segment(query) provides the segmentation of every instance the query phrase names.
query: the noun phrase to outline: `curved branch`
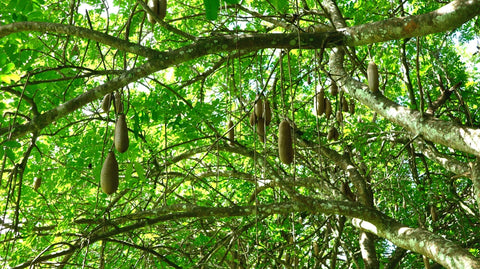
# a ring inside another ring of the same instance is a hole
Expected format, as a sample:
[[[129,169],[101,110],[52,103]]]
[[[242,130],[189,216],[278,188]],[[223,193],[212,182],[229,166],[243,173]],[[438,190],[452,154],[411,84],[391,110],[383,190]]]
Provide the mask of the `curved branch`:
[[[66,115],[103,96],[157,71],[182,63],[214,53],[241,50],[251,51],[268,48],[276,48],[295,49],[299,47],[310,49],[341,46],[346,45],[359,45],[439,32],[457,27],[477,14],[480,9],[480,0],[458,0],[438,10],[427,14],[378,22],[380,24],[393,25],[389,29],[395,33],[389,35],[385,34],[387,28],[379,28],[370,24],[348,28],[338,32],[299,33],[275,34],[261,34],[237,36],[217,36],[201,39],[195,43],[170,52],[160,52],[95,31],[79,27],[59,24],[39,22],[21,22],[0,26],[0,38],[12,33],[24,31],[36,31],[62,33],[91,39],[117,48],[126,51],[152,58],[143,65],[126,72],[122,75],[40,115],[27,124],[15,126],[11,138],[15,139],[28,133],[41,130],[54,121]],[[457,149],[477,155],[480,155],[480,140],[477,131],[472,128],[455,128],[462,138],[466,139],[467,144],[451,146]],[[418,113],[413,112],[403,121],[412,126],[417,125],[413,130],[419,130],[418,126],[423,127],[423,132],[415,132],[423,134],[428,128],[439,127],[444,131],[449,130],[451,126],[439,123],[434,120],[428,120],[420,125],[418,121]],[[397,105],[385,98],[378,97],[378,102],[394,108],[385,112],[406,115],[411,112]],[[352,90],[352,96],[358,97],[361,102],[372,103],[376,101],[373,95],[361,97]],[[398,31],[412,24],[416,27],[410,31]],[[349,88],[356,88],[364,84],[350,82]],[[452,132],[446,132],[451,136],[438,140],[445,142],[452,138]],[[0,129],[0,135],[5,134],[8,129]],[[442,133],[432,132],[436,138]],[[443,22],[441,26],[437,26],[439,22]],[[426,24],[417,24],[421,22]]]
[[[378,113],[390,121],[404,127],[414,134],[419,134],[425,139],[458,150],[478,156],[480,156],[480,129],[476,129],[458,125],[449,121],[444,121],[436,118],[423,116],[421,112],[404,107],[392,101],[380,94],[375,94],[371,92],[365,84],[350,77],[343,67],[343,53],[337,53],[332,57],[330,65],[339,83],[351,96]]]
[[[472,255],[460,246],[455,243],[421,228],[413,228],[407,227],[395,221],[391,221],[384,219],[381,224],[386,226],[387,222],[389,226],[380,227],[378,223],[365,221],[357,218],[352,220],[353,224],[360,229],[377,235],[387,239],[399,247],[416,252],[425,256],[448,268],[480,268],[480,260]]]
[[[460,26],[480,13],[480,0],[456,0],[445,6],[430,13],[402,18],[394,18],[382,21],[341,29],[337,32],[304,33],[280,34],[266,34],[246,35],[242,37],[232,36],[213,37],[204,39],[203,45],[208,44],[212,46],[219,44],[215,50],[211,50],[208,54],[220,51],[228,51],[233,49],[226,41],[235,41],[235,48],[242,49],[281,48],[298,48],[299,43],[296,37],[300,36],[302,48],[316,48],[346,45],[355,46],[425,35],[454,29]],[[160,55],[158,51],[96,31],[81,27],[47,22],[17,22],[6,25],[0,26],[0,38],[18,32],[27,31],[50,32],[70,35],[93,40],[119,49],[128,52],[150,58]],[[191,46],[202,48],[202,44],[193,44],[185,48],[191,50]],[[330,37],[335,36],[334,40],[325,40],[325,33]]]
[[[159,52],[155,50],[127,41],[100,32],[85,28],[69,25],[55,23],[41,22],[16,22],[6,25],[0,26],[0,38],[1,38],[14,33],[26,31],[32,31],[46,33],[51,33],[64,34],[92,40],[118,49],[124,51],[149,58],[156,56]]]
[[[127,242],[122,240],[110,239],[106,239],[106,241],[112,242],[114,243],[126,245],[126,246],[138,249],[151,254],[157,257],[162,261],[174,268],[182,268],[171,261],[166,257],[163,255],[162,255],[156,251],[151,248],[134,244],[134,243]]]
[[[467,163],[462,162],[452,157],[442,153],[438,151],[432,146],[427,143],[421,139],[415,139],[415,145],[425,156],[433,161],[437,162],[439,164],[447,170],[456,174],[457,175],[463,175],[468,176],[470,173]]]
[[[37,257],[33,260],[28,261],[20,264],[14,267],[11,268],[13,269],[18,269],[30,267],[34,264],[49,260],[55,258],[60,257],[71,254],[77,250],[78,246],[69,245],[69,249],[63,250],[46,255]]]
[[[167,209],[163,208],[158,211],[150,211],[141,213],[142,219],[137,218],[139,213],[134,213],[131,217],[127,216],[123,217],[137,221],[135,223],[92,235],[89,241],[91,243],[102,240],[140,228],[171,220],[182,218],[216,218],[246,216],[255,215],[266,216],[276,214],[289,214],[295,212],[307,211],[313,214],[338,214],[354,218],[353,223],[359,228],[384,238],[401,247],[424,255],[448,268],[476,268],[480,267],[480,261],[467,251],[457,244],[421,228],[412,228],[404,225],[374,209],[368,208],[357,203],[342,201],[333,201],[316,199],[309,197],[304,197],[303,202],[299,203],[295,202],[276,203],[267,205],[222,207],[212,208],[185,204]]]
[[[203,39],[194,44],[169,52],[158,52],[156,56],[150,59],[140,67],[132,69],[115,78],[80,95],[36,117],[28,123],[15,126],[10,138],[15,139],[29,133],[41,130],[51,123],[73,112],[91,102],[101,98],[106,94],[114,91],[153,73],[203,56],[223,51],[225,52],[232,51],[239,49],[254,50],[273,47],[280,48],[298,48],[298,42],[299,38],[298,34],[259,34],[257,35],[248,35],[238,38],[239,37],[226,36]],[[302,34],[300,38],[303,46],[311,48],[320,47],[327,45],[331,47],[338,45],[342,43],[342,36],[338,33],[333,32],[327,33]],[[8,128],[0,128],[0,136],[10,131]],[[5,30],[0,25],[0,38]]]
[[[426,35],[434,33],[448,31],[457,28],[469,20],[480,14],[480,0],[456,0],[434,11],[425,14],[400,18],[393,18],[382,21],[350,27],[349,28],[339,29],[346,36],[346,45],[353,46],[365,45],[375,43]]]
[[[193,41],[197,40],[198,39],[194,36],[180,30],[167,23],[158,17],[158,15],[152,11],[145,1],[140,0],[136,0],[137,4],[141,5],[145,12],[146,12],[155,19],[156,22],[162,27],[169,31]]]

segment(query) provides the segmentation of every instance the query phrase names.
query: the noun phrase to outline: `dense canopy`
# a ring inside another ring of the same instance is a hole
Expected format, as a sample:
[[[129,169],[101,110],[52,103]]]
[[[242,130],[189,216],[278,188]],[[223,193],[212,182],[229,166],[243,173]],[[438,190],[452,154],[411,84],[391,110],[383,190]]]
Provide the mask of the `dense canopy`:
[[[480,268],[480,41],[480,0],[433,1],[261,0],[124,1],[74,0],[9,0],[0,2],[0,247],[0,268],[192,268]]]

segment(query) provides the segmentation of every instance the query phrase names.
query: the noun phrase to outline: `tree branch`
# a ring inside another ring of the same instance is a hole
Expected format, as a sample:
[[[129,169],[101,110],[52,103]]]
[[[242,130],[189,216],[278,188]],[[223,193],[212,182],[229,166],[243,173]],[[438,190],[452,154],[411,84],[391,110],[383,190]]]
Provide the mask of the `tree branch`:
[[[407,129],[414,134],[419,134],[425,139],[458,150],[478,156],[480,156],[480,130],[463,126],[457,125],[453,122],[445,121],[431,117],[422,117],[421,112],[409,109],[399,105],[380,94],[375,94],[371,92],[365,84],[350,77],[343,68],[343,55],[337,53],[331,60],[331,67],[336,78],[341,85],[349,94],[362,103],[378,113],[390,121],[400,125]]]
[[[350,179],[355,186],[359,195],[359,201],[363,204],[373,208],[374,206],[373,197],[373,193],[370,185],[368,185],[364,177],[360,175],[357,168],[346,158],[334,158],[335,162],[346,171]],[[379,268],[379,261],[376,255],[375,236],[372,234],[368,234],[364,232],[361,232],[359,242],[363,261],[366,268],[373,269]],[[346,23],[335,1],[331,0],[323,0],[321,4],[323,8],[329,16],[333,24],[337,29],[346,27]],[[322,147],[320,150],[326,152],[327,150]],[[333,50],[332,53],[336,53]]]
[[[153,225],[157,223],[182,218],[217,218],[241,216],[256,215],[289,214],[293,212],[307,211],[313,214],[338,214],[354,218],[353,223],[359,228],[384,238],[398,246],[424,255],[449,268],[475,268],[480,265],[480,261],[460,246],[440,236],[423,229],[408,227],[374,209],[368,208],[357,203],[342,201],[329,201],[305,197],[304,202],[300,203],[293,202],[277,203],[267,205],[223,207],[215,208],[187,205],[172,207],[172,211],[162,209],[158,213],[154,211],[145,212],[140,220],[136,217],[123,216],[137,221],[133,224],[92,235],[90,243],[105,239],[142,227]]]
[[[356,218],[352,220],[353,225],[365,231],[373,233],[390,241],[399,247],[419,253],[431,259],[448,268],[476,268],[480,267],[480,260],[472,255],[460,246],[440,236],[420,228],[413,228],[407,227],[395,221],[388,219],[382,219],[381,223],[375,223]]]
[[[338,30],[344,33],[346,40],[346,45],[353,46],[365,45],[370,44],[419,36],[423,36],[434,33],[450,31],[460,26],[467,21],[473,18],[480,13],[480,0],[456,0],[434,11],[425,14],[400,18],[393,18],[381,21],[355,26]]]
[[[124,51],[149,58],[154,57],[160,52],[119,38],[114,37],[110,35],[86,28],[69,25],[45,22],[29,22],[17,22],[0,26],[0,38],[15,33],[27,31],[32,31],[46,33],[51,33],[64,34],[92,40],[118,49]]]
[[[441,106],[446,103],[446,102],[449,98],[453,92],[454,92],[459,88],[462,83],[460,81],[449,89],[447,90],[441,90],[441,95],[436,99],[438,100],[434,101],[431,105],[429,105],[427,110],[425,113],[433,116],[435,111]]]
[[[471,173],[471,177],[470,177],[473,183],[474,189],[474,198],[478,206],[480,207],[480,158],[477,158],[477,160],[471,163],[470,164]]]
[[[458,175],[463,175],[467,176],[470,172],[467,164],[460,161],[452,157],[437,151],[433,146],[418,138],[414,140],[415,146],[417,148],[428,158],[433,161],[438,163],[444,168],[449,171]]]
[[[370,43],[403,38],[443,31],[457,27],[480,12],[480,0],[457,0],[433,12],[421,15],[404,18],[397,18],[375,23],[347,28],[339,32],[268,34],[261,34],[237,36],[219,36],[201,39],[195,43],[170,52],[160,52],[95,31],[79,27],[59,24],[39,22],[21,22],[0,26],[0,38],[16,32],[27,31],[36,31],[62,33],[91,39],[117,48],[126,51],[152,58],[147,63],[124,73],[124,74],[34,118],[31,122],[23,125],[16,125],[11,137],[12,140],[28,133],[41,130],[51,123],[103,96],[157,71],[210,54],[238,50],[255,50],[267,48],[299,48],[309,49],[350,45],[362,45]],[[366,105],[383,115],[390,114],[396,117],[385,117],[392,120],[403,126],[409,126],[410,130],[423,135],[429,140],[449,146],[452,138],[455,142],[450,147],[480,156],[480,131],[473,129],[456,126],[452,128],[451,123],[430,119],[420,122],[417,112],[413,112],[396,104],[382,96],[366,95],[359,90],[356,94],[355,88],[361,89],[360,85],[365,86],[360,82],[346,79],[344,83],[349,89],[350,94]],[[342,77],[346,74],[341,65],[336,73]],[[9,129],[1,128],[0,135],[5,134]],[[410,27],[408,31],[401,31],[402,27]],[[431,131],[432,127],[440,127],[438,131]],[[379,31],[387,33],[394,32],[382,36]]]

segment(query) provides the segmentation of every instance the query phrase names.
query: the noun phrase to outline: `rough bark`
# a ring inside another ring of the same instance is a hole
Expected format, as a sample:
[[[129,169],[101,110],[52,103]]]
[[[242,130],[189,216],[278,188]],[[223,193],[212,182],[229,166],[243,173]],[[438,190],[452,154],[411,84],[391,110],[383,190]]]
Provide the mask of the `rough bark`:
[[[446,154],[444,154],[435,149],[432,145],[430,145],[421,139],[417,138],[414,142],[415,143],[415,147],[419,149],[426,157],[435,162],[439,164],[444,168],[453,173],[457,175],[463,175],[467,176],[470,172],[467,163],[464,163]]]
[[[367,183],[367,181],[358,171],[356,167],[352,164],[348,158],[342,158],[341,155],[334,159],[342,162],[338,165],[344,169],[355,186],[360,198],[360,202],[365,205],[374,208],[373,198],[373,194],[370,187]],[[376,255],[375,240],[375,235],[360,231],[359,245],[360,244],[361,253],[365,268],[370,269],[377,269],[380,265]],[[332,23],[337,29],[346,27],[346,23],[338,7],[334,1],[330,0],[323,0],[321,3],[323,9],[328,15]],[[321,150],[326,152],[326,149]]]
[[[353,46],[365,45],[373,43],[382,42],[420,36],[424,36],[433,33],[450,31],[458,27],[467,21],[471,19],[480,13],[480,0],[456,0],[434,11],[425,14],[400,18],[394,18],[377,22],[355,26],[339,30],[345,34],[346,38],[346,45]]]
[[[0,26],[0,38],[9,34],[24,31],[35,31],[65,34],[93,40],[121,50],[145,57],[150,59],[143,66],[130,70],[106,83],[37,116],[27,124],[15,126],[11,138],[17,138],[41,130],[51,123],[116,90],[162,69],[213,53],[239,50],[252,51],[264,48],[301,48],[308,49],[350,45],[354,46],[429,34],[454,29],[480,12],[480,1],[455,1],[436,11],[427,14],[403,18],[397,18],[370,24],[341,29],[337,32],[328,32],[293,34],[262,34],[237,37],[226,36],[201,39],[194,43],[170,52],[160,52],[98,32],[78,27],[57,24],[33,22],[23,22]],[[386,238],[396,245],[417,252],[430,258],[449,268],[478,268],[480,262],[459,246],[425,230],[406,227],[375,210],[352,203],[342,202],[331,202],[318,200],[307,204],[288,203],[259,206],[257,211],[252,207],[209,208],[187,207],[177,211],[145,213],[140,219],[127,219],[136,223],[91,236],[91,243],[141,227],[176,218],[195,218],[241,216],[259,214],[289,213],[304,210],[314,213],[341,214],[355,218],[354,223],[362,230]],[[333,73],[338,74],[342,86],[354,97],[388,119],[429,140],[441,144],[469,153],[480,156],[480,130],[456,125],[430,117],[424,118],[420,113],[398,105],[383,96],[370,93],[364,84],[347,76],[339,60],[332,65]],[[371,202],[365,180],[356,176],[358,172],[351,164],[340,159],[340,155],[325,151],[333,159],[337,159],[348,173],[363,198],[363,202],[368,206]],[[49,257],[63,256],[77,250],[82,246],[76,245]],[[432,150],[431,158],[442,159],[441,155]],[[463,171],[458,163],[451,167],[456,171]],[[9,129],[0,129],[0,135],[7,133]],[[28,267],[31,263],[25,263],[23,267]],[[35,261],[42,261],[45,256]]]
[[[384,238],[401,247],[424,255],[448,268],[480,268],[480,260],[457,244],[421,228],[412,228],[404,225],[376,210],[352,202],[330,201],[304,197],[304,203],[289,202],[266,205],[248,206],[240,206],[213,208],[196,206],[186,204],[160,208],[156,210],[144,211],[124,216],[119,219],[114,219],[107,223],[102,220],[92,219],[81,219],[74,221],[78,224],[100,225],[99,229],[88,237],[89,244],[102,240],[140,228],[171,220],[176,220],[186,218],[217,218],[256,215],[266,216],[274,214],[289,214],[293,212],[306,211],[315,214],[336,214],[343,215],[353,218],[352,223],[360,229]],[[35,258],[37,263],[56,257],[66,255],[83,247],[80,243],[66,244],[68,249]],[[31,265],[31,261],[28,261],[13,268],[25,268]]]
[[[472,18],[480,12],[480,0],[457,0],[431,13],[403,18],[397,18],[369,24],[345,28],[337,32],[247,35],[242,37],[232,36],[221,36],[202,39],[192,44],[170,52],[160,52],[89,29],[67,25],[39,22],[21,22],[0,26],[0,38],[10,34],[25,31],[35,31],[66,34],[89,39],[132,53],[151,58],[148,62],[142,66],[128,71],[116,78],[52,109],[41,114],[28,123],[21,125],[17,125],[10,135],[12,140],[30,133],[41,130],[51,123],[67,115],[93,101],[130,83],[155,72],[197,58],[210,54],[224,51],[243,50],[249,50],[253,51],[264,48],[290,48],[294,49],[300,47],[308,49],[350,45],[354,46],[440,32],[455,28]],[[394,121],[400,125],[409,123],[409,129],[421,134],[433,134],[426,139],[448,146],[451,138],[455,141],[450,147],[480,156],[480,131],[475,129],[463,127],[456,127],[451,130],[450,123],[433,120],[428,120],[423,123],[418,120],[418,115],[407,109],[402,108],[390,101],[378,97],[382,104],[374,107],[380,109],[383,105],[390,106],[390,110],[382,110],[383,115],[391,112],[398,119],[406,115],[413,114],[401,122]],[[368,106],[378,101],[374,96],[365,94],[360,91],[349,90],[353,96]],[[358,88],[361,83],[351,80],[346,80],[344,84],[349,88]],[[1,128],[0,135],[7,133],[9,129]],[[438,132],[430,132],[431,128],[438,128]]]
[[[373,269],[380,268],[380,265],[378,259],[376,255],[377,254],[375,246],[376,237],[374,234],[367,232],[362,231],[360,234],[360,243],[361,253],[364,263],[364,267],[367,269]]]
[[[423,255],[431,259],[448,268],[480,268],[480,261],[476,258],[472,259],[468,257],[472,255],[466,250],[460,247],[454,247],[456,244],[438,235],[429,232],[423,229],[406,227],[398,223],[391,223],[389,227],[381,227],[377,224],[363,221],[359,219],[353,219],[353,224],[357,227],[366,231],[377,234],[379,236],[387,239],[399,247],[413,251]]]
[[[474,189],[474,198],[477,204],[477,207],[480,208],[480,158],[476,158],[478,159],[474,162],[470,164],[471,170],[471,177],[470,177],[472,181]]]
[[[390,121],[404,127],[414,134],[422,136],[426,140],[446,146],[458,150],[478,156],[480,156],[480,129],[470,128],[466,126],[458,125],[450,121],[445,121],[432,117],[423,116],[419,111],[412,110],[397,104],[379,93],[373,93],[368,89],[367,85],[349,76],[343,68],[343,54],[334,54],[336,55],[332,62],[331,67],[340,85],[353,97]]]

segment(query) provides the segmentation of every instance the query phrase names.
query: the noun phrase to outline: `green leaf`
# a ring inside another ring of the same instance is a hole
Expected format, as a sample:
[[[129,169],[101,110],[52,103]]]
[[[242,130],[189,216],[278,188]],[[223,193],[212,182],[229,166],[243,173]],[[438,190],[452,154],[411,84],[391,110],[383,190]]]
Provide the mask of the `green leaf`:
[[[288,0],[272,0],[272,3],[276,9],[283,13],[287,13],[288,11],[289,5]]]
[[[5,146],[8,148],[17,148],[21,147],[21,145],[18,141],[10,140],[11,141],[7,141],[4,143],[4,147]]]
[[[205,11],[206,13],[206,18],[210,20],[216,20],[218,16],[219,7],[220,5],[220,1],[218,0],[204,0]]]
[[[136,171],[141,181],[144,181],[145,179],[145,171],[143,167],[140,163],[136,162],[134,162],[135,171]]]
[[[102,164],[94,166],[93,173],[94,177],[96,182],[100,182],[100,179],[102,166],[103,162]]]
[[[4,54],[0,54],[0,66],[4,66],[6,64],[8,59],[6,55]],[[3,49],[4,47],[4,45],[0,45],[0,48]],[[3,71],[3,68],[2,69]]]
[[[240,0],[226,0],[224,1],[228,4],[236,4],[240,3]]]
[[[127,183],[130,179],[133,172],[133,168],[132,163],[128,163],[126,167],[125,174],[125,180]]]
[[[6,148],[5,152],[8,158],[13,161],[15,160],[15,155],[13,151],[11,149],[7,148]]]

